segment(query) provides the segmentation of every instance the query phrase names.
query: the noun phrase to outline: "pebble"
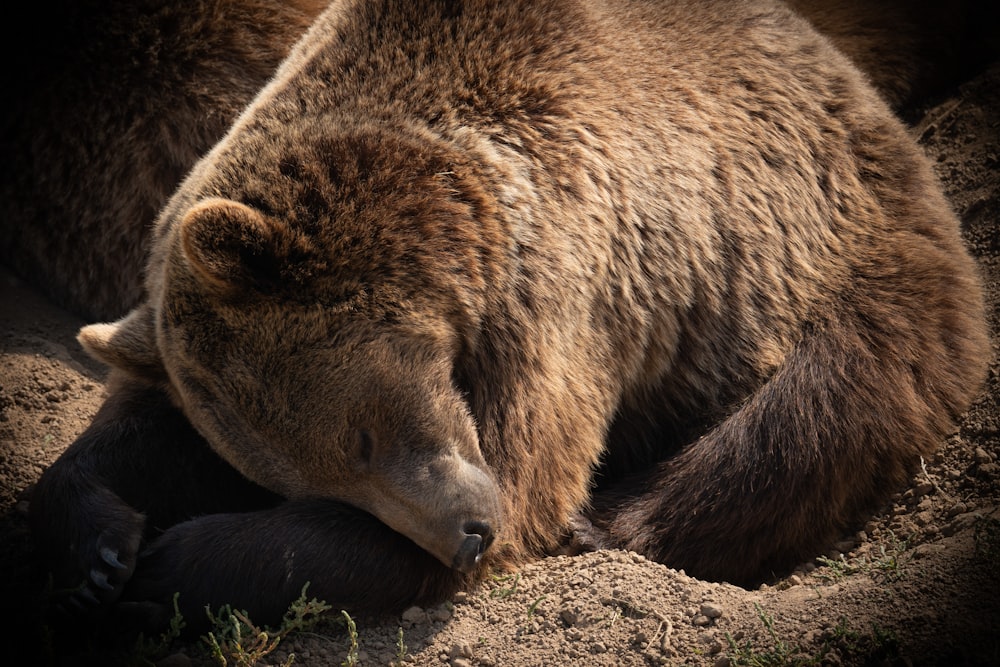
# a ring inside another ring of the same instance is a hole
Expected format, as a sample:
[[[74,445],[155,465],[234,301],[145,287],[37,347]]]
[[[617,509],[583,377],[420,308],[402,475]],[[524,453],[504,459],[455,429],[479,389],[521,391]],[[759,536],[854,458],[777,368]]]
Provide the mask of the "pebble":
[[[700,614],[711,619],[715,619],[721,617],[723,613],[723,611],[721,607],[713,603],[703,603],[700,608]]]
[[[566,626],[571,627],[575,625],[578,620],[578,616],[576,612],[570,609],[563,609],[560,613],[560,617],[563,622]]]
[[[473,656],[473,647],[468,641],[460,641],[452,645],[449,651],[449,657],[453,659],[456,658],[466,658],[471,659]]]
[[[847,553],[851,551],[855,548],[856,544],[855,540],[851,539],[846,539],[836,543],[833,548],[838,551],[843,553]]]
[[[429,611],[430,618],[435,621],[444,622],[449,620],[452,616],[452,610],[446,605],[441,605]]]
[[[973,457],[975,463],[980,464],[986,464],[992,462],[992,457],[986,450],[981,447],[977,447],[974,452]]]
[[[692,620],[692,625],[699,627],[703,627],[707,626],[711,623],[711,619],[705,615],[696,615]]]
[[[995,477],[1000,475],[1000,465],[993,463],[985,463],[979,465],[977,473],[979,477]]]
[[[412,606],[404,611],[402,614],[402,620],[412,624],[424,623],[427,619],[427,615],[425,611],[418,606]]]

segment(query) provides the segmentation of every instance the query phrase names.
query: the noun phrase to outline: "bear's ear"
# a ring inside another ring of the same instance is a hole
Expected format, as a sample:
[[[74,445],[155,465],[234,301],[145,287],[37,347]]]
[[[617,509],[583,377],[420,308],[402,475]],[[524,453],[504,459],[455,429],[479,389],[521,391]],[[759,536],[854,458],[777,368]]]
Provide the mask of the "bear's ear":
[[[211,198],[199,202],[186,213],[180,224],[180,235],[182,250],[194,269],[198,278],[218,288],[240,287],[265,280],[280,270],[279,254],[280,232],[271,221],[259,212],[241,203],[221,198]]]
[[[147,306],[140,306],[125,317],[114,323],[93,324],[82,328],[76,338],[90,355],[108,365],[151,380],[159,380],[164,378],[166,374],[156,345],[152,310]]]

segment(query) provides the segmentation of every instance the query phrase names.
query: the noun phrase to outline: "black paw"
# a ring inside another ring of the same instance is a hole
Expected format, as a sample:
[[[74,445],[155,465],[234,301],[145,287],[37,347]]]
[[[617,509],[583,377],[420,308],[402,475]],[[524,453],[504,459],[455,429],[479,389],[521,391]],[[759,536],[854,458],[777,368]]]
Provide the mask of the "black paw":
[[[121,596],[134,571],[145,524],[144,517],[103,486],[82,483],[86,480],[73,480],[77,488],[70,490],[62,486],[60,498],[32,499],[31,512],[37,550],[51,576],[49,606],[54,618],[76,619],[102,616]]]
[[[76,588],[62,591],[54,596],[53,605],[56,612],[68,615],[94,613],[99,607],[111,604],[119,598],[134,568],[134,547],[126,548],[124,556],[122,550],[110,545],[115,541],[106,534],[102,534],[96,539],[95,548],[87,550],[85,555],[83,569],[87,568],[88,560],[90,565],[85,577]]]

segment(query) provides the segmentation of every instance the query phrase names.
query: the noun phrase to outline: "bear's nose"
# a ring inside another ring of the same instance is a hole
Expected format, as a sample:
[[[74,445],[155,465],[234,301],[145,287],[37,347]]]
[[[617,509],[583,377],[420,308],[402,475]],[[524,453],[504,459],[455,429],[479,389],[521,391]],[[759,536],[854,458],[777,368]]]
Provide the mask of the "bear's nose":
[[[481,521],[469,521],[463,527],[465,537],[458,551],[454,557],[452,567],[464,573],[471,572],[493,540],[493,532],[489,524]]]

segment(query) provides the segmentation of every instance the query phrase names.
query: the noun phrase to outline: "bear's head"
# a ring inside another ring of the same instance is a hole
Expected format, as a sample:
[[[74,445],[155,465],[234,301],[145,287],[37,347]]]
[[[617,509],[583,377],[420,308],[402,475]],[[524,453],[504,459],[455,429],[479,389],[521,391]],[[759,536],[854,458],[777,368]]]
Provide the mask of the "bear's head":
[[[468,204],[454,201],[454,191],[441,167],[403,175],[405,184],[382,173],[373,155],[386,153],[366,143],[344,147],[337,174],[312,172],[277,159],[267,201],[242,192],[233,197],[203,196],[164,211],[147,279],[148,301],[118,322],[85,327],[78,338],[91,355],[125,372],[162,382],[192,423],[222,457],[251,480],[288,498],[336,498],[368,511],[452,568],[467,572],[473,568],[501,525],[498,487],[480,451],[476,424],[455,378],[455,361],[467,343],[470,288],[484,281],[466,261],[454,236],[467,226]],[[365,156],[364,175],[342,173],[361,155]]]

